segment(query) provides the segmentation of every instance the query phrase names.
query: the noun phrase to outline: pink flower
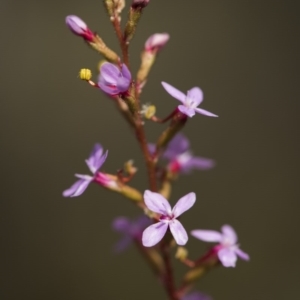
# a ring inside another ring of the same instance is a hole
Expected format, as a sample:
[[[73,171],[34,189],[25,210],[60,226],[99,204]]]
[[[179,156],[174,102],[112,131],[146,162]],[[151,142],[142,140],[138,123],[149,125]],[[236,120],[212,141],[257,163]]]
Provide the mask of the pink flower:
[[[161,82],[166,91],[173,97],[181,102],[183,104],[178,106],[178,110],[189,117],[192,117],[197,113],[208,116],[213,117],[218,117],[218,116],[210,112],[203,109],[197,107],[203,100],[203,94],[202,90],[198,87],[195,87],[188,91],[186,95],[174,87],[169,84],[165,82]]]
[[[106,174],[98,172],[101,167],[107,158],[108,152],[103,153],[103,147],[99,144],[95,144],[95,145],[88,159],[85,161],[87,165],[93,176],[79,174],[75,174],[75,177],[80,178],[72,186],[64,191],[63,194],[64,197],[75,197],[80,196],[84,192],[91,182],[95,181],[103,186],[108,186],[115,183],[108,178]]]
[[[224,267],[235,267],[238,256],[239,257],[244,260],[248,261],[250,258],[248,254],[242,251],[237,243],[237,237],[236,233],[232,227],[228,225],[223,225],[221,229],[222,233],[212,230],[195,230],[191,231],[191,234],[198,239],[208,242],[216,242],[220,244],[214,248],[216,251],[219,259]]]
[[[131,74],[129,70],[125,64],[122,64],[121,69],[120,69],[115,65],[111,63],[107,62],[106,62],[101,65],[99,78],[98,80],[98,84],[102,91],[112,96],[116,95],[125,94],[126,94],[129,88],[131,81]]]
[[[159,50],[166,45],[170,37],[168,33],[157,33],[150,36],[145,43],[145,50],[151,52]]]
[[[161,241],[167,230],[169,228],[177,244],[181,245],[185,245],[188,240],[188,236],[185,229],[182,225],[177,219],[180,215],[189,209],[193,206],[196,200],[196,195],[192,192],[180,198],[172,210],[169,203],[161,194],[152,192],[147,189],[144,194],[144,200],[146,205],[148,209],[161,215],[160,216],[159,222],[149,226],[149,227],[144,230],[142,238],[142,242],[145,247],[150,247],[155,245]]]
[[[162,157],[169,161],[168,168],[171,172],[176,173],[182,173],[186,174],[190,173],[193,169],[204,170],[209,170],[215,166],[214,160],[198,156],[193,155],[190,149],[190,143],[188,139],[182,133],[178,133],[169,143],[167,147],[162,155]],[[148,144],[149,152],[154,153],[156,148],[156,144]]]

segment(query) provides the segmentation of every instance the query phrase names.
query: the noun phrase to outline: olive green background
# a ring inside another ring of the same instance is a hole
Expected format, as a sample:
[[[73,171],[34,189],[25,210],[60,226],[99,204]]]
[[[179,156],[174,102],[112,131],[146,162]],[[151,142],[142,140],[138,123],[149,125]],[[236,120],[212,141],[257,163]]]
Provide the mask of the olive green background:
[[[144,190],[147,186],[143,161],[133,135],[108,98],[76,77],[79,69],[85,67],[92,69],[96,80],[96,65],[101,57],[68,31],[63,20],[67,14],[77,14],[114,49],[118,49],[117,41],[100,0],[72,1],[5,0],[0,3],[1,59],[1,98],[0,102],[1,162],[1,268],[0,299],[29,300],[166,299],[163,289],[134,248],[116,256],[111,249],[120,236],[111,230],[111,220],[120,215],[135,217],[140,212],[125,199],[92,184],[80,198],[62,198],[61,193],[74,182],[73,174],[88,172],[84,162],[95,142],[100,142],[110,152],[103,170],[113,173],[128,159],[134,158],[140,171],[132,184]],[[138,68],[140,51],[146,39],[154,32],[169,32],[171,38],[154,67],[142,97],[143,103],[151,102],[157,106],[159,117],[167,114],[179,103],[163,90],[160,81],[165,81],[184,91],[199,85],[204,91],[205,97],[202,107],[219,115],[219,119],[198,115],[188,121],[184,131],[191,141],[194,153],[216,159],[218,165],[214,170],[181,177],[174,187],[171,202],[175,203],[179,197],[193,190],[197,195],[196,205],[182,216],[182,222],[188,231],[197,228],[218,230],[223,223],[231,224],[237,231],[242,249],[251,255],[251,263],[239,261],[235,269],[218,268],[210,273],[195,287],[211,295],[217,300],[261,300],[300,299],[299,244],[299,41],[299,6],[296,1],[258,1],[152,0],[145,11],[131,46],[131,59],[134,73]],[[198,256],[209,246],[191,237],[188,244],[192,259]],[[154,141],[164,126],[146,123],[149,140]],[[176,261],[177,279],[186,270]]]

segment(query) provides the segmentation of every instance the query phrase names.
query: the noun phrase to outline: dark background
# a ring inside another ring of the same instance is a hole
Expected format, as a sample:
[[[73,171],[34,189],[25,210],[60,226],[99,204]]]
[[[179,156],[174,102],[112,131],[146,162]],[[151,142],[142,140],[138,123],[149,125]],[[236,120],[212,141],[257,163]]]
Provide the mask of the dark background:
[[[1,156],[1,299],[86,299],[166,299],[165,294],[134,247],[117,257],[111,249],[120,236],[111,230],[111,221],[118,215],[137,216],[139,211],[120,196],[106,191],[93,184],[80,198],[62,198],[61,193],[74,182],[73,173],[87,173],[84,161],[95,142],[100,142],[110,151],[104,170],[112,173],[130,158],[134,158],[141,172],[133,184],[144,190],[146,186],[145,170],[138,146],[123,119],[118,115],[112,102],[99,91],[76,78],[80,67],[92,68],[96,80],[96,65],[101,57],[68,31],[63,20],[67,14],[77,14],[115,50],[118,46],[111,25],[100,0],[74,1],[1,0],[1,100],[0,104]],[[197,201],[194,207],[181,218],[187,230],[198,228],[219,230],[222,224],[229,223],[237,230],[242,247],[251,257],[251,263],[240,261],[235,269],[220,268],[208,274],[197,286],[217,300],[300,299],[299,280],[299,144],[298,139],[299,87],[299,8],[296,1],[204,1],[152,0],[142,18],[131,48],[131,58],[134,72],[138,69],[140,52],[147,37],[156,32],[170,32],[171,38],[152,71],[142,99],[143,103],[151,102],[158,107],[158,115],[165,116],[179,103],[166,94],[159,82],[164,80],[184,91],[198,85],[204,90],[205,98],[202,107],[219,115],[218,119],[195,115],[183,130],[190,139],[195,153],[216,159],[218,167],[208,172],[196,172],[179,180],[173,190],[172,203],[187,192],[196,191]],[[188,245],[192,257],[196,258],[208,245],[191,238]],[[148,123],[149,140],[153,141],[163,126]],[[180,273],[186,269],[177,264]]]

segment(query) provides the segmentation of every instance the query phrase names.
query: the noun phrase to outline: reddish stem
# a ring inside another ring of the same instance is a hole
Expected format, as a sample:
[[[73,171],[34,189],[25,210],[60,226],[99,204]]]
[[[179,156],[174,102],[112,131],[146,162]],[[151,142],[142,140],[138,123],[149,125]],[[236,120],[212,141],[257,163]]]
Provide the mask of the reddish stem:
[[[161,243],[161,247],[162,257],[164,261],[166,271],[164,275],[164,282],[165,288],[169,296],[169,300],[179,300],[179,299],[176,293],[176,289],[174,283],[173,272],[168,249],[169,248],[164,239]]]

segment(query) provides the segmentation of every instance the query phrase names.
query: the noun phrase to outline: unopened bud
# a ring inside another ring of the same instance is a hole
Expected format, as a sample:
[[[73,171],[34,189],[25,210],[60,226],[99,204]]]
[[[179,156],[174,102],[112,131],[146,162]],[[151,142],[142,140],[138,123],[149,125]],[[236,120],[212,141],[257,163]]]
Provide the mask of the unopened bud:
[[[134,164],[133,160],[131,160],[127,161],[124,165],[124,169],[126,173],[130,175],[134,175],[137,171],[137,169],[134,165]]]
[[[68,15],[65,20],[68,27],[74,34],[82,37],[86,40],[89,41],[93,41],[94,37],[94,35],[83,20],[78,17],[74,15]]]
[[[143,116],[147,119],[150,119],[155,115],[156,111],[156,107],[153,105],[143,105],[142,110],[141,112]]]
[[[91,79],[92,75],[91,70],[89,69],[81,69],[79,73],[79,75],[80,79],[88,81]]]
[[[147,40],[145,44],[145,51],[149,51],[151,52],[160,50],[161,48],[165,46],[165,45],[168,41],[170,37],[168,33],[158,33],[151,35]]]
[[[151,0],[134,0],[132,3],[131,7],[134,9],[142,9],[148,5],[150,1]]]
[[[124,8],[125,6],[125,0],[104,0],[104,4],[106,8],[109,15],[109,16],[114,17],[116,13],[117,14],[120,14]]]

